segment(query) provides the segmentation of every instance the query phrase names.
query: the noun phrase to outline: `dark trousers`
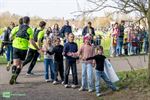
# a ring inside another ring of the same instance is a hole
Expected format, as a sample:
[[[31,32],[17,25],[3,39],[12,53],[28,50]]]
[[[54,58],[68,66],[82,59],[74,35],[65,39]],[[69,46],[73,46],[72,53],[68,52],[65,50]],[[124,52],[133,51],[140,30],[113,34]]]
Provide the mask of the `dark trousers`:
[[[125,56],[126,55],[128,55],[128,49],[124,49]]]
[[[24,62],[23,61],[23,66],[24,66],[30,62],[31,61],[30,65],[29,65],[27,73],[31,73],[31,72],[35,65],[38,57],[39,55],[39,54],[37,50],[32,50],[34,49],[29,48],[27,56]]]
[[[57,82],[58,78],[57,80],[58,72],[59,72],[60,77],[63,82],[64,80],[64,68],[63,61],[59,61],[58,63],[58,61],[54,61],[55,71],[55,79]]]
[[[77,73],[77,69],[76,62],[74,62],[70,63],[66,58],[66,64],[67,62],[66,66],[67,65],[65,69],[65,78],[64,83],[67,84],[68,84],[68,78],[70,70],[71,67],[72,72],[73,82],[71,82],[75,85],[78,85],[78,80]]]

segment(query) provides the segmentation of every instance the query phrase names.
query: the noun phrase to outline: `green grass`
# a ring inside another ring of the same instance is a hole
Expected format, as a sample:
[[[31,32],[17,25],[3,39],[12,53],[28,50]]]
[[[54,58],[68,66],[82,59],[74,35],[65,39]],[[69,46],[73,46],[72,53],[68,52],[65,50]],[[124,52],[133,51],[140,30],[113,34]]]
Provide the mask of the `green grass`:
[[[120,89],[120,91],[128,88],[128,89],[132,91],[143,92],[149,92],[150,90],[150,85],[148,81],[148,75],[147,70],[143,69],[141,70],[132,71],[122,72],[118,72],[117,74],[120,80],[121,81],[119,81],[115,83],[117,87],[121,88]],[[106,91],[108,89],[105,83],[102,83],[102,91]]]
[[[6,64],[7,62],[5,57],[4,56],[0,56],[0,64]]]

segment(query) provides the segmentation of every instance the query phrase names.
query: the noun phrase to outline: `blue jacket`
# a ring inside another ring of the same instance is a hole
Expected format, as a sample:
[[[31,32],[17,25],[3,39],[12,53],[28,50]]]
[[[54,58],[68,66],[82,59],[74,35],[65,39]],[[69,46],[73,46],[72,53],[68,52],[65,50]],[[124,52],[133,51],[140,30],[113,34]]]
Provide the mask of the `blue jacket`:
[[[78,47],[76,43],[74,42],[69,42],[65,43],[64,47],[64,51],[66,59],[71,63],[76,61],[76,58],[72,58],[72,57],[67,55],[68,52],[71,52],[76,53],[78,51]]]
[[[65,33],[72,33],[72,29],[71,26],[67,25],[64,25],[61,30],[60,33],[63,38],[65,35]]]

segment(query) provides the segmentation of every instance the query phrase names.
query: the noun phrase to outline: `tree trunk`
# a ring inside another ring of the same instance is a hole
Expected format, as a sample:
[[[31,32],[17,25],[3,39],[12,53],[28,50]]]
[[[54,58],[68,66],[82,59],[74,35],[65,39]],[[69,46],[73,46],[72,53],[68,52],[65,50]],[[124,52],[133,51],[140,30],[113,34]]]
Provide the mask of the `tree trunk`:
[[[148,34],[149,32],[148,37],[149,44],[148,57],[148,81],[150,84],[150,9],[149,9],[147,13],[147,16],[146,16],[148,24]],[[149,0],[148,4],[149,8],[150,8],[150,0]]]

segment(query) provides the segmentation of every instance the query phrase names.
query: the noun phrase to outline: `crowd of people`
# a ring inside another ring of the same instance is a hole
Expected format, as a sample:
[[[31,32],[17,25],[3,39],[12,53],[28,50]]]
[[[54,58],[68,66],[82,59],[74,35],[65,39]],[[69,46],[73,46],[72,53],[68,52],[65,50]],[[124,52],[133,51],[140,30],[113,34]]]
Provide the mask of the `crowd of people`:
[[[9,82],[11,86],[12,85],[17,83],[16,81],[23,67],[29,63],[30,63],[26,75],[33,75],[32,71],[38,59],[39,55],[44,55],[44,78],[46,82],[51,82],[55,85],[60,83],[64,85],[66,88],[70,87],[75,88],[79,86],[78,80],[78,76],[77,63],[80,62],[82,66],[82,75],[81,86],[79,91],[83,91],[87,90],[92,93],[96,88],[96,95],[101,97],[100,84],[100,79],[102,78],[110,88],[114,91],[118,90],[118,87],[115,86],[113,82],[112,83],[104,72],[104,65],[106,57],[103,54],[103,48],[104,47],[100,46],[101,42],[101,36],[95,36],[95,31],[93,27],[91,22],[87,22],[87,26],[84,27],[82,32],[83,40],[83,44],[79,49],[78,44],[74,42],[75,36],[72,31],[71,25],[69,25],[69,21],[66,21],[64,26],[60,29],[58,24],[56,23],[53,28],[50,27],[46,28],[46,21],[40,21],[39,26],[33,30],[30,26],[30,18],[27,16],[24,17],[19,19],[19,24],[17,27],[12,21],[8,28],[4,32],[1,47],[0,53],[3,53],[4,46],[6,50],[6,55],[8,63],[6,68],[8,72],[11,66],[12,75]],[[120,25],[117,23],[114,24],[111,35],[111,56],[119,56],[123,54],[129,55],[134,54],[139,54],[142,50],[144,44],[144,50],[147,54],[148,50],[148,35],[144,28],[142,30],[138,27],[134,28],[133,24],[127,33],[127,38],[124,33],[125,28],[124,25],[124,21],[122,21]],[[69,79],[70,69],[72,73],[72,85],[69,85]],[[94,86],[94,78],[95,80],[95,89]],[[95,70],[94,72],[93,66],[95,66]],[[58,75],[60,75],[60,79],[59,81]],[[95,72],[95,78],[93,77]]]
[[[146,27],[141,28],[138,26],[131,25],[127,27],[125,27],[125,22],[123,21],[121,21],[121,24],[116,23],[111,27],[113,27],[111,31],[111,44],[110,49],[111,53],[110,51],[111,56],[110,54],[111,57],[120,56],[124,54],[125,55],[137,55],[143,52],[144,51],[147,55],[149,46],[148,37],[148,33],[145,28]]]
[[[0,53],[3,53],[4,46],[7,52],[7,59],[8,63],[6,69],[7,67],[7,71],[9,71],[11,66],[12,75],[10,79],[9,84],[12,85],[17,83],[16,81],[23,67],[30,62],[26,75],[33,75],[32,71],[40,54],[45,56],[44,57],[44,78],[46,82],[51,82],[55,85],[60,83],[63,84],[67,89],[68,87],[77,88],[79,85],[78,80],[77,63],[80,61],[82,64],[82,83],[81,87],[78,91],[83,91],[88,90],[89,92],[93,92],[94,90],[94,73],[92,72],[95,72],[95,77],[96,82],[95,84],[96,92],[97,96],[101,96],[100,85],[100,78],[103,78],[104,80],[110,88],[114,91],[118,90],[118,89],[109,79],[104,72],[104,63],[106,58],[103,54],[103,47],[99,45],[101,44],[99,40],[95,42],[93,36],[94,38],[95,33],[94,28],[90,25],[93,23],[89,22],[88,22],[87,26],[83,29],[83,37],[84,43],[79,49],[78,46],[74,41],[75,36],[72,32],[72,28],[69,24],[69,21],[66,21],[66,23],[60,30],[58,24],[55,24],[53,29],[52,30],[49,26],[45,32],[46,22],[42,20],[39,24],[39,27],[34,29],[34,32],[30,26],[30,18],[27,16],[24,17],[19,19],[19,24],[17,27],[12,21],[9,27],[4,31],[2,44],[1,45],[1,51]],[[72,72],[72,85],[69,85],[69,79],[70,69]],[[95,71],[93,71],[93,66],[95,66],[96,64]],[[58,76],[58,72],[59,74],[61,79],[59,81]],[[63,44],[60,43],[63,41]]]

